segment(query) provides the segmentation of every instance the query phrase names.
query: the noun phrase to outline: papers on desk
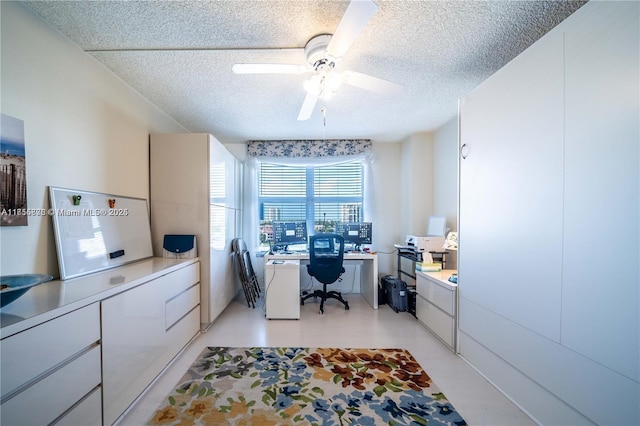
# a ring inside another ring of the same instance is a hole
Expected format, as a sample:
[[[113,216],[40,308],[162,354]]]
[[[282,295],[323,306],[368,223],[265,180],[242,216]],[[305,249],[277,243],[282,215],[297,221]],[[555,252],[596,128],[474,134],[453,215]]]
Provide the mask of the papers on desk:
[[[421,272],[439,272],[443,269],[441,263],[435,262],[416,262],[416,266],[415,267],[416,271]]]

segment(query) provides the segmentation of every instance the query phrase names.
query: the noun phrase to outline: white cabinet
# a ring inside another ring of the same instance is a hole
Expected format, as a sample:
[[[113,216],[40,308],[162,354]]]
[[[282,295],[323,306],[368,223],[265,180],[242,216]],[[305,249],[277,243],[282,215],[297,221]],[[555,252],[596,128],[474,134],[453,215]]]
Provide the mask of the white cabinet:
[[[639,224],[640,78],[640,2],[589,2],[471,92],[461,103],[460,140],[463,157],[460,161],[459,246],[459,350],[462,356],[543,424],[639,424],[640,372],[638,348],[640,343],[639,300]],[[585,385],[584,377],[590,377],[598,389]]]
[[[201,263],[201,322],[204,329],[223,311],[239,290],[234,274],[230,245],[232,240],[240,235],[240,192],[241,164],[222,144],[209,134],[153,134],[150,138],[150,198],[152,235],[154,252],[159,256],[162,252],[162,242],[165,234],[192,234],[197,236],[198,257]]]
[[[134,288],[102,301],[102,354],[104,425],[111,425],[157,376],[175,356],[199,331],[199,264],[195,263],[167,274]]]
[[[0,344],[1,355],[1,424],[16,426],[21,425],[48,424],[58,420],[62,424],[101,425],[101,420],[100,322],[99,304],[95,303],[3,339]],[[81,411],[83,423],[78,423],[74,420]]]
[[[197,260],[178,261],[169,259],[153,258],[66,281],[52,281],[36,287],[0,315],[2,338],[0,342],[0,424],[9,426],[51,424],[73,426],[111,425],[198,332],[200,327],[199,296],[199,264]]]
[[[563,169],[563,34],[550,34],[528,49],[527,54],[517,58],[499,71],[500,78],[491,78],[478,87],[462,102],[460,135],[466,158],[461,160],[460,175],[459,234],[462,247],[458,253],[458,268],[462,278],[492,285],[477,285],[466,281],[462,296],[541,334],[553,340],[559,339],[560,291],[560,277],[562,253]],[[545,305],[545,315],[539,315],[538,307]],[[513,285],[511,278],[518,276],[518,286]],[[545,61],[535,60],[539,56],[547,57]]]
[[[270,260],[265,265],[264,279],[265,287],[266,318],[271,319],[300,319],[300,260]]]
[[[454,351],[456,351],[456,338],[457,296],[457,285],[448,281],[449,277],[457,271],[453,270],[444,270],[439,272],[416,272],[416,318],[439,339]]]

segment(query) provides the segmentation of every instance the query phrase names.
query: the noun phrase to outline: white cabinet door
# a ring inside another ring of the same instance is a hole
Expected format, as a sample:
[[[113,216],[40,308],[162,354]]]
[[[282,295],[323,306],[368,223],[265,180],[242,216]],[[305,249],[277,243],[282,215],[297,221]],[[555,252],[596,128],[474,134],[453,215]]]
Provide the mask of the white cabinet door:
[[[566,35],[566,150],[565,199],[562,330],[563,344],[638,382],[640,378],[639,346],[640,332],[639,308],[640,272],[638,265],[640,257],[640,189],[640,137],[638,124],[640,115],[640,39],[638,20],[640,6],[638,2],[616,2],[615,7],[595,1],[596,13],[583,16]]]
[[[459,254],[460,296],[553,340],[559,341],[560,291],[562,243],[563,157],[563,34],[557,34],[534,45],[473,91],[462,103],[460,136],[463,156],[460,161],[460,205]],[[465,314],[460,312],[460,327],[465,328]],[[545,306],[545,315],[540,315],[539,306]],[[550,58],[539,62],[539,57]]]
[[[104,425],[111,425],[155,377],[168,361],[163,355],[168,347],[164,337],[165,329],[164,296],[160,279],[140,286],[102,302],[103,368],[103,387]]]

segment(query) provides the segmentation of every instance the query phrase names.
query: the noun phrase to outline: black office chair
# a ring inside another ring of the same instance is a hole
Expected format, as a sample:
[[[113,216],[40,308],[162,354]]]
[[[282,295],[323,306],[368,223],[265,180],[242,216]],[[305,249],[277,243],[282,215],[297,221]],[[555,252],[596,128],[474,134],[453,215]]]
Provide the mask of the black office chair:
[[[310,254],[309,263],[306,268],[309,274],[323,284],[323,289],[301,297],[301,305],[304,305],[304,301],[311,297],[321,297],[320,309],[320,313],[324,314],[324,301],[330,298],[338,300],[345,306],[345,310],[349,310],[348,302],[343,299],[341,293],[336,291],[327,291],[327,285],[335,282],[339,280],[341,275],[345,270],[343,266],[344,246],[344,240],[342,236],[335,234],[326,234],[323,233],[310,236],[309,250]]]

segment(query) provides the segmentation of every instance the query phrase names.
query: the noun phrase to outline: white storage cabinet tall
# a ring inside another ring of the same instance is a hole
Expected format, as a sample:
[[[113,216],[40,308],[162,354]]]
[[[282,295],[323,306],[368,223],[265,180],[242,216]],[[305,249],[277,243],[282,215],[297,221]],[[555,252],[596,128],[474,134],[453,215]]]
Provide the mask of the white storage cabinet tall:
[[[461,104],[460,208],[459,213],[459,353],[543,424],[640,424],[639,303],[639,124],[640,2],[589,2],[473,91]]]
[[[239,289],[235,277],[230,248],[232,239],[240,235],[241,213],[241,163],[211,134],[151,134],[150,139],[150,199],[153,248],[155,253],[162,253],[164,234],[192,234],[197,236],[197,249],[201,267],[201,327],[206,328],[228,305]]]

